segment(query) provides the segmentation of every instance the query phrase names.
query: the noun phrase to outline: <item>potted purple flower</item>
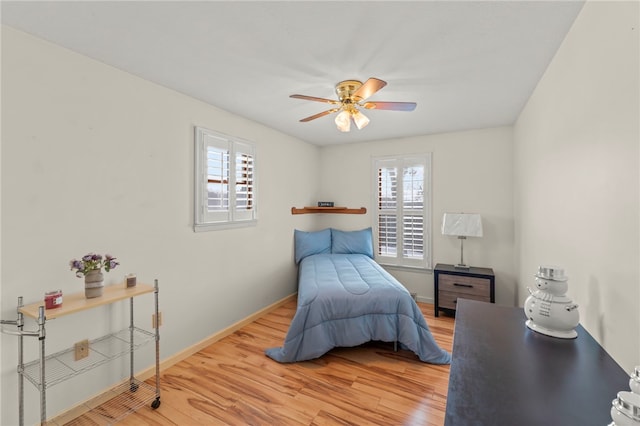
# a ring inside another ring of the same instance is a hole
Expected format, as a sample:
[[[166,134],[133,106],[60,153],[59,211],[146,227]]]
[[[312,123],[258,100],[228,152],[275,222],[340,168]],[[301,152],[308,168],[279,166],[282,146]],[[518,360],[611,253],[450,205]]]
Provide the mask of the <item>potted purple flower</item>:
[[[77,277],[85,277],[85,298],[92,298],[101,296],[103,292],[103,284],[104,278],[102,273],[102,269],[108,272],[119,265],[115,257],[108,254],[104,256],[94,253],[88,253],[79,260],[75,259],[70,261],[70,269],[75,271]]]

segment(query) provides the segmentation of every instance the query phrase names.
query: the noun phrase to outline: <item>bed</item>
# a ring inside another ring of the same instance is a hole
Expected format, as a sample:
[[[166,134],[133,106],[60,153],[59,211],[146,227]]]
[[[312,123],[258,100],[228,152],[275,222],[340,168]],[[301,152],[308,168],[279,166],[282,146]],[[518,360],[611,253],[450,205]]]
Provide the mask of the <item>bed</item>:
[[[368,228],[360,231],[345,231],[330,229],[314,232],[294,231],[295,259],[298,264],[298,298],[297,309],[286,336],[283,347],[268,348],[265,352],[270,358],[283,363],[310,360],[320,357],[335,347],[354,347],[370,341],[397,342],[401,348],[413,351],[421,361],[436,364],[449,364],[452,356],[437,345],[419,308],[405,287],[373,260],[372,229]]]

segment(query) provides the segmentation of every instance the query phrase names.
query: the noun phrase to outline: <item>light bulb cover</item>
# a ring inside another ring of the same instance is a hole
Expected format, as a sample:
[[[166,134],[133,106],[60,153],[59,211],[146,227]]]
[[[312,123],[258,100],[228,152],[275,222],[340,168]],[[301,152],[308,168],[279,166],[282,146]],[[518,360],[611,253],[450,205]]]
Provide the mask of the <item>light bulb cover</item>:
[[[370,120],[363,114],[358,110],[354,110],[356,111],[352,114],[354,122],[359,130],[365,127],[369,124]]]
[[[338,114],[335,119],[335,123],[336,123],[338,129],[342,132],[349,132],[350,130],[350,126],[351,116],[349,112],[345,110],[344,110]]]

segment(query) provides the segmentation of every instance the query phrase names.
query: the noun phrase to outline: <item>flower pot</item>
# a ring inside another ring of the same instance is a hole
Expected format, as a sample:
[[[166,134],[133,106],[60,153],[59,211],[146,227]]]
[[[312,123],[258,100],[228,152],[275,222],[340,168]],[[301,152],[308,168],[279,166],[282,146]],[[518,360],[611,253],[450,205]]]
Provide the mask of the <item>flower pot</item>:
[[[104,280],[102,272],[99,270],[90,270],[85,275],[85,298],[93,298],[102,296],[104,287],[103,280]]]

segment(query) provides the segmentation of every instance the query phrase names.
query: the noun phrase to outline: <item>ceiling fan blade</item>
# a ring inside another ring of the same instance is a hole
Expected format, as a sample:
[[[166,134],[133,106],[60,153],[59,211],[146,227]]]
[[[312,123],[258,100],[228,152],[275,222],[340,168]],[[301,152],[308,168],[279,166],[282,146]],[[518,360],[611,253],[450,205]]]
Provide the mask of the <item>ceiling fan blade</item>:
[[[307,100],[326,103],[334,104],[338,104],[341,102],[340,101],[323,98],[316,97],[304,95],[294,94],[295,95],[290,95],[290,98],[293,98]]]
[[[369,109],[387,110],[402,111],[413,111],[416,107],[417,104],[414,102],[365,102],[363,105],[364,108]]]
[[[299,120],[301,122],[306,122],[325,116],[336,112],[340,110],[340,108],[334,108],[329,110],[328,110]]]
[[[352,96],[357,99],[361,100],[365,100],[388,84],[384,81],[373,77],[367,80],[361,87],[354,92]]]

